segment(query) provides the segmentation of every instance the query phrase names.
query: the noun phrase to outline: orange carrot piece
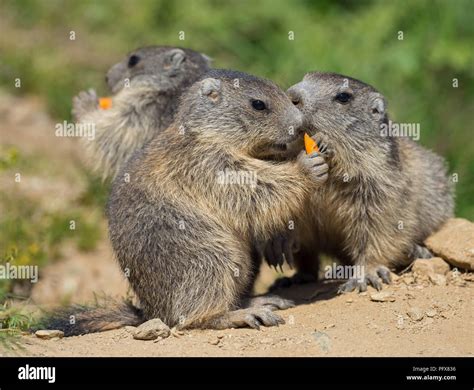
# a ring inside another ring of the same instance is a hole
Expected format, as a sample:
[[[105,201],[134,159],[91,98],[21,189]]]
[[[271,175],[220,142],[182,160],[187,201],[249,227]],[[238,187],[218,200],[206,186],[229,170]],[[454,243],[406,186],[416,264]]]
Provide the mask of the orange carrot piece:
[[[304,135],[304,139],[305,149],[307,154],[311,154],[313,152],[319,152],[319,149],[317,144],[306,132]]]
[[[99,107],[104,110],[109,109],[112,107],[112,99],[109,97],[101,97],[103,98],[99,98]]]

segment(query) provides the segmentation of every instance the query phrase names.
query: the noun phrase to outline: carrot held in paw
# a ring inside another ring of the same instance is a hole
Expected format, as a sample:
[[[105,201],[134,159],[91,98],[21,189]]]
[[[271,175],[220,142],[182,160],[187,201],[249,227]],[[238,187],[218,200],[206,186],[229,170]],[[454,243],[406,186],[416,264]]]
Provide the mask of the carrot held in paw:
[[[305,149],[307,154],[310,154],[314,152],[319,152],[319,149],[317,144],[306,132],[304,135],[304,139]]]
[[[99,98],[99,107],[104,110],[109,109],[112,107],[112,99],[109,97],[101,97],[103,98]]]

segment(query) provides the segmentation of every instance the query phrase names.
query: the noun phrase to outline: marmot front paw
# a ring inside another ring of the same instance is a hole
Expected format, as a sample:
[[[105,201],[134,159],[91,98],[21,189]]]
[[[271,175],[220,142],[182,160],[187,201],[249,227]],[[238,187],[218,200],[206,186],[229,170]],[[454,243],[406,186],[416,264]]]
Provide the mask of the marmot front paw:
[[[265,294],[267,295],[263,295],[250,298],[247,303],[247,307],[263,307],[268,308],[273,311],[274,310],[283,310],[294,307],[295,303],[291,300],[285,299],[278,296],[270,294]]]
[[[282,317],[275,313],[269,308],[264,306],[263,306],[258,306],[254,307],[251,307],[234,311],[228,314],[229,327],[233,327],[237,328],[244,327],[249,327],[255,329],[259,329],[262,325],[266,327],[273,326],[277,326],[285,323]]]
[[[282,272],[282,267],[285,262],[292,268],[294,265],[293,253],[297,251],[298,246],[295,242],[295,238],[293,234],[289,233],[283,233],[277,235],[268,241],[260,243],[258,249],[261,256],[264,257],[269,266],[278,270],[278,266]]]
[[[80,120],[83,116],[98,108],[99,100],[96,93],[92,88],[87,91],[83,91],[73,98],[73,105],[72,112],[73,116],[76,120]]]
[[[305,170],[309,172],[313,180],[318,184],[322,184],[327,181],[329,167],[322,156],[320,152],[315,152],[308,154],[304,151],[299,154],[298,159],[299,164],[303,166]]]
[[[365,274],[362,278],[356,277],[351,278],[341,285],[338,290],[338,294],[350,292],[356,290],[359,292],[363,292],[367,290],[367,286],[370,285],[379,291],[382,289],[382,282],[386,284],[391,284],[391,275],[390,271],[387,267],[383,266],[379,266],[365,272]]]

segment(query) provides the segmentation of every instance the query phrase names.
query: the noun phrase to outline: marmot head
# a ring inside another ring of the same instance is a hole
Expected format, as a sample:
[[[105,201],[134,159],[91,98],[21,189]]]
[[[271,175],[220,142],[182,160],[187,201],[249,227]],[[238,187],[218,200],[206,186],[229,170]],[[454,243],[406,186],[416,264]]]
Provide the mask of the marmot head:
[[[390,147],[391,140],[381,132],[381,125],[387,122],[386,105],[384,97],[372,87],[358,80],[345,76],[332,73],[312,72],[305,75],[301,82],[289,88],[287,92],[294,105],[303,112],[305,122],[311,135],[318,134],[334,149],[336,158],[350,161],[353,154],[358,158],[357,152],[363,153],[368,149],[375,147]]]
[[[266,153],[286,147],[286,144],[302,136],[302,114],[291,102],[287,95],[277,86],[273,82],[240,72],[227,70],[212,70],[190,88],[182,98],[175,124],[195,134],[197,138],[205,139],[209,142],[224,144],[231,148],[242,150],[250,154]]]
[[[130,84],[138,82],[144,79],[148,82],[152,79],[159,90],[179,89],[189,86],[210,69],[210,58],[203,54],[187,49],[163,46],[152,46],[137,49],[131,52],[120,62],[112,66],[107,73],[106,78],[107,85],[112,93],[118,93],[127,83],[127,79]]]

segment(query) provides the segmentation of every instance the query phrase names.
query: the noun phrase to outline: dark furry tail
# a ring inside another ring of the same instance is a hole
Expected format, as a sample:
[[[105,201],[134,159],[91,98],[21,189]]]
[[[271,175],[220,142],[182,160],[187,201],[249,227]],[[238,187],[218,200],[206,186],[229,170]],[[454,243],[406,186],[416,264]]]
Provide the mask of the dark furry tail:
[[[126,326],[137,326],[145,321],[141,310],[134,306],[129,302],[108,302],[104,305],[89,306],[79,305],[75,305],[57,309],[51,312],[45,314],[33,331],[40,329],[59,330],[63,331],[65,336],[73,336],[104,331],[118,328]]]

